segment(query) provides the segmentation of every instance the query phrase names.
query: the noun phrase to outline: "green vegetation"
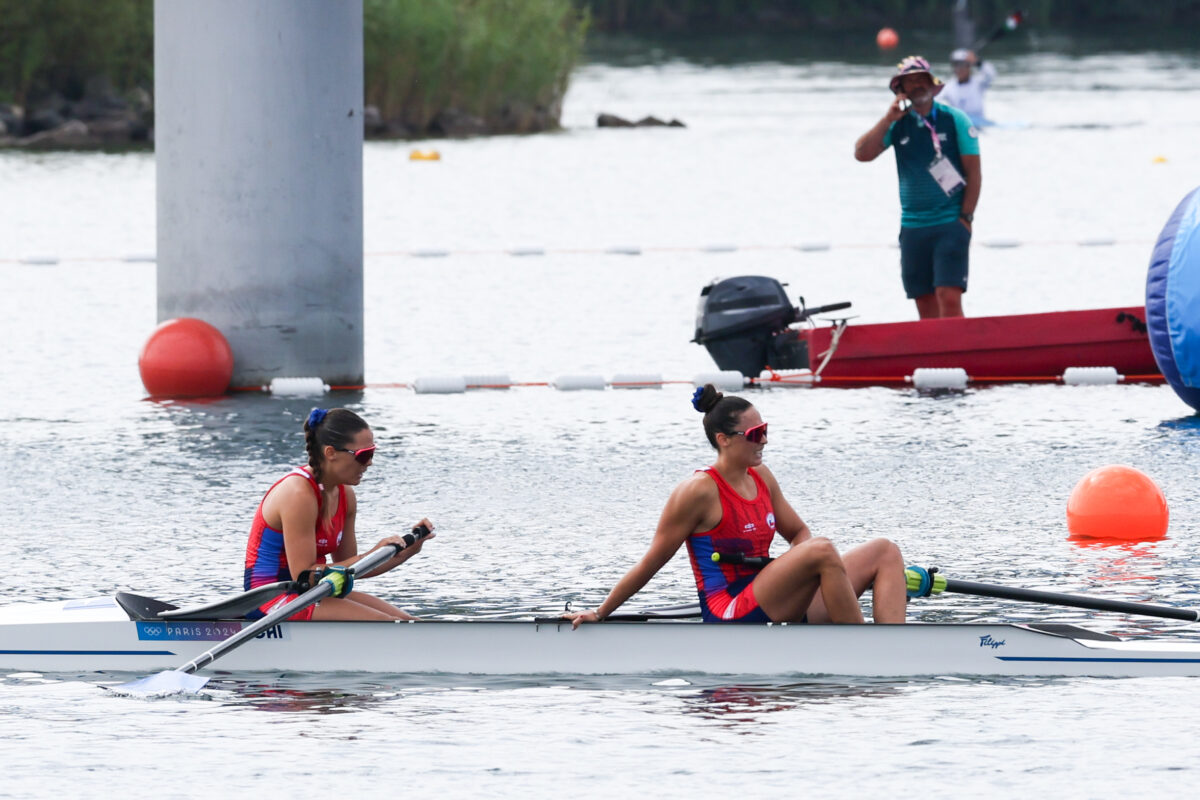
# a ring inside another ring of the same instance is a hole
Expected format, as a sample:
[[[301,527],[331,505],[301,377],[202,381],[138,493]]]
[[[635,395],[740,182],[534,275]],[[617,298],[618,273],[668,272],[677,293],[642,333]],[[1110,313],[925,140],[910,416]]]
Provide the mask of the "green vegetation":
[[[152,41],[152,0],[0,0],[0,100],[22,105],[39,96],[57,93],[68,99],[80,99],[89,79],[105,75],[118,89],[150,84],[153,60]]]
[[[551,111],[555,125],[570,72],[582,51],[588,16],[565,0],[364,0],[365,102],[378,107],[384,119],[401,121],[409,130],[426,131],[440,112],[451,109],[484,119],[491,130],[523,130],[535,110]]]
[[[385,121],[399,121],[411,134],[428,131],[442,112],[476,118],[486,131],[534,130],[556,126],[568,77],[582,50],[589,14],[573,0],[364,0],[365,102],[378,107]],[[70,102],[83,98],[88,81],[104,77],[118,95],[137,87],[153,89],[153,0],[0,0],[0,101],[27,107],[55,94]]]

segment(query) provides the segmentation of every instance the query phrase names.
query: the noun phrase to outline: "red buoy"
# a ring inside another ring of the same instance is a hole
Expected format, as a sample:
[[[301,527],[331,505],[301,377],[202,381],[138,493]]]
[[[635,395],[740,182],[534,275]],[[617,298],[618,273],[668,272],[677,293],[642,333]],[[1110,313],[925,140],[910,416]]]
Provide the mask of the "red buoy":
[[[880,49],[885,50],[895,49],[899,42],[899,37],[896,30],[886,27],[879,30],[877,34],[877,45]]]
[[[219,330],[203,320],[192,318],[178,318],[165,321],[156,328],[143,347],[138,360],[139,371],[144,385],[152,398],[210,397],[226,393],[233,374],[233,354],[228,342]]]
[[[1134,468],[1122,465],[1107,465],[1093,470],[1082,478],[1073,489],[1067,505],[1066,515],[1068,528],[1073,538],[1137,541],[1161,539],[1166,536],[1169,520],[1167,503],[1161,490],[1149,476]]]

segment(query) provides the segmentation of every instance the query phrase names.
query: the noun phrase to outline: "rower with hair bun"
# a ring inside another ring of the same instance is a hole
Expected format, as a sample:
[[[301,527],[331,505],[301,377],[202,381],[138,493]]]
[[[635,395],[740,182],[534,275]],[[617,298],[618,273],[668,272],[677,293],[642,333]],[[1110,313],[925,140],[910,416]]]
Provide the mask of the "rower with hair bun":
[[[611,590],[597,609],[563,615],[575,623],[602,621],[642,588],[686,542],[705,622],[768,622],[863,623],[864,619],[857,597],[872,588],[874,622],[904,623],[906,604],[905,565],[898,546],[881,537],[841,554],[828,538],[815,537],[784,496],[775,477],[761,462],[767,439],[767,424],[753,405],[743,398],[724,395],[709,383],[693,395],[692,406],[704,414],[704,427],[709,443],[718,451],[716,462],[680,483],[669,497],[647,553]],[[788,551],[771,560],[769,544],[777,533],[790,543]]]
[[[362,417],[344,408],[327,409],[313,408],[303,425],[309,463],[292,470],[268,489],[255,514],[246,550],[244,584],[246,590],[272,582],[300,580],[307,571],[309,584],[315,585],[323,573],[345,573],[345,567],[388,545],[398,545],[399,553],[365,576],[342,575],[339,595],[327,598],[290,617],[289,621],[316,620],[407,620],[415,618],[403,610],[375,596],[353,589],[354,579],[386,573],[420,552],[426,536],[408,545],[402,536],[388,536],[364,553],[358,551],[355,526],[357,502],[354,489],[372,463],[376,448],[372,431]],[[299,596],[289,592],[269,602],[259,610],[265,615]],[[431,532],[434,526],[427,518],[414,525],[414,534],[421,525]]]

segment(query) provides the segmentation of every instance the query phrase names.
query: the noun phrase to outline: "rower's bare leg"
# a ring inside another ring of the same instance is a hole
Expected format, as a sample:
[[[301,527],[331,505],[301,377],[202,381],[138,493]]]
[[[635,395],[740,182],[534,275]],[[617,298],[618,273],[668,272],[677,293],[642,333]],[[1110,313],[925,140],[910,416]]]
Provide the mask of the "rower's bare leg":
[[[396,617],[383,611],[350,599],[357,593],[352,593],[345,598],[325,598],[315,607],[312,619],[318,621],[352,620],[357,621],[393,621]]]
[[[826,538],[814,538],[794,545],[785,553],[768,564],[753,581],[754,594],[764,612],[774,621],[800,621],[819,593],[822,599],[822,610],[828,608],[824,621],[842,623],[863,623],[863,616],[845,566],[833,543]]]
[[[862,595],[868,588],[872,589],[873,620],[878,623],[902,623],[906,621],[907,590],[903,557],[897,545],[887,539],[879,538],[854,548],[842,555],[846,571],[856,597]],[[809,622],[825,622],[831,619],[822,602],[822,597],[816,597],[808,610]]]
[[[347,599],[389,615],[392,619],[410,620],[417,618],[402,609],[387,602],[375,596],[363,592],[353,591],[347,595]]]

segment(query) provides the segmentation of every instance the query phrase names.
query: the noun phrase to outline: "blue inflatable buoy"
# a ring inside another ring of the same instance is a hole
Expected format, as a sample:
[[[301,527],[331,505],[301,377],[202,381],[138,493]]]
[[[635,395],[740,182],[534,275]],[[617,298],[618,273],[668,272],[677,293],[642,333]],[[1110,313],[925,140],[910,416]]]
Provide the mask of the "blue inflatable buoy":
[[[1194,409],[1200,412],[1200,187],[1188,194],[1179,204],[1162,230],[1153,250],[1147,276],[1146,291],[1146,320],[1152,351],[1161,372],[1180,398]]]

